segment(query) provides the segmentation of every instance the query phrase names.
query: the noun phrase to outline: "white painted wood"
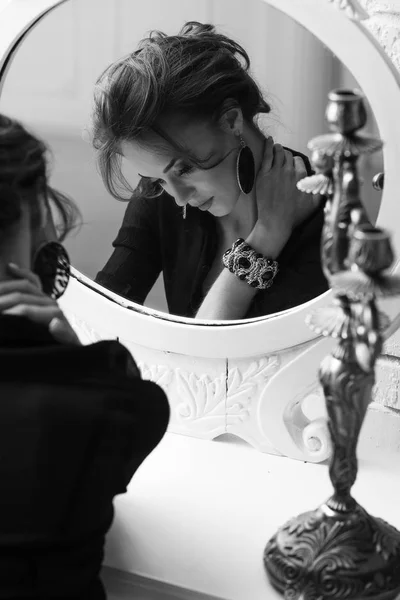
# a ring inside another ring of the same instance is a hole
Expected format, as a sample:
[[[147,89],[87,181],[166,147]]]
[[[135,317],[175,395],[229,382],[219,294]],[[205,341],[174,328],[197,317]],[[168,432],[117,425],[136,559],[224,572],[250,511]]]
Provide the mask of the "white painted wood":
[[[264,546],[277,529],[295,515],[315,508],[326,500],[332,490],[326,465],[305,463],[257,452],[239,441],[212,442],[168,434],[135,475],[126,494],[118,497],[115,503],[115,521],[108,537],[105,560],[107,566],[228,600],[277,600],[282,597],[270,587],[264,571],[262,559]],[[400,515],[398,503],[400,484],[397,453],[388,453],[367,438],[370,415],[362,432],[359,456],[359,474],[354,489],[355,498],[372,514],[381,517],[400,529]]]
[[[323,419],[324,410],[321,401],[310,419],[307,415],[306,406],[319,397],[316,376],[318,365],[333,342],[318,339],[305,325],[305,317],[311,309],[325,305],[331,301],[330,292],[296,309],[268,317],[238,322],[204,322],[174,317],[124,301],[97,286],[75,270],[72,282],[60,304],[72,320],[84,342],[118,336],[133,353],[143,370],[144,375],[166,385],[172,408],[171,431],[207,438],[218,436],[224,430],[243,438],[262,451],[281,454],[302,460],[319,461],[327,457],[329,450]],[[328,1],[314,0],[264,0],[268,5],[282,11],[299,22],[325,43],[349,68],[367,94],[385,144],[385,189],[377,223],[390,229],[398,220],[396,175],[400,157],[400,121],[397,117],[400,95],[399,74],[365,24],[348,18],[347,13]],[[4,64],[10,50],[23,33],[46,11],[60,3],[55,0],[15,0],[0,7],[0,65]],[[399,314],[398,301],[384,304],[391,319]],[[397,253],[400,247],[400,227],[393,231],[394,246]],[[198,6],[201,14],[206,15],[212,4],[205,2]],[[388,395],[377,392],[377,405]],[[391,406],[397,405],[397,399],[390,398]],[[393,424],[397,423],[397,417],[393,412]],[[78,8],[80,0],[72,0]],[[393,271],[400,271],[398,262]],[[128,37],[119,42],[126,45]],[[385,386],[390,379],[386,373]],[[116,19],[115,12],[109,18]]]

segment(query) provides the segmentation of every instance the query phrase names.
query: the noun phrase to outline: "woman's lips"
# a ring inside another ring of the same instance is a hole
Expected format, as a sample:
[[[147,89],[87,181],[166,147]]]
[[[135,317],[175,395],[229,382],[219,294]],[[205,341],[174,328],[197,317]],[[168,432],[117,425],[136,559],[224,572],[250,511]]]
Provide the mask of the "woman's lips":
[[[205,211],[209,209],[213,203],[214,197],[211,197],[209,200],[202,204],[198,206],[199,210]]]

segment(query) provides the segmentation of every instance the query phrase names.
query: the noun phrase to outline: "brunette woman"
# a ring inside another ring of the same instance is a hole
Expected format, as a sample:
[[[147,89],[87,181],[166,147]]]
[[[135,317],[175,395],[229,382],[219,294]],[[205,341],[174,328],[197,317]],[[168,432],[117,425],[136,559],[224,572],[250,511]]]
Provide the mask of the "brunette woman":
[[[237,319],[260,316],[287,309],[312,299],[328,288],[320,263],[320,241],[324,210],[319,201],[298,192],[296,183],[311,171],[306,157],[275,142],[257,126],[257,117],[270,112],[270,107],[250,73],[250,62],[246,51],[234,41],[216,32],[213,26],[190,22],[175,37],[153,31],[133,53],[109,66],[99,79],[96,87],[93,123],[93,138],[104,183],[115,198],[130,196],[130,201],[110,259],[97,276],[97,281],[106,287],[138,303],[143,303],[159,274],[163,273],[166,296],[170,313],[206,319]],[[136,189],[130,189],[122,167],[123,158],[141,179]]]

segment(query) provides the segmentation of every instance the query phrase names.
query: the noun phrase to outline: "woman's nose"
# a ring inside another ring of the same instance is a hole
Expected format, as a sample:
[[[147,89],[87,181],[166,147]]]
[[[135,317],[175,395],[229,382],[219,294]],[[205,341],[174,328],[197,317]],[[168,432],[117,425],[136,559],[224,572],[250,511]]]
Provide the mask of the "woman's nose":
[[[175,201],[178,206],[183,207],[188,204],[191,196],[191,191],[185,186],[177,185],[172,183],[169,185],[171,192],[170,190],[170,194],[174,197]]]

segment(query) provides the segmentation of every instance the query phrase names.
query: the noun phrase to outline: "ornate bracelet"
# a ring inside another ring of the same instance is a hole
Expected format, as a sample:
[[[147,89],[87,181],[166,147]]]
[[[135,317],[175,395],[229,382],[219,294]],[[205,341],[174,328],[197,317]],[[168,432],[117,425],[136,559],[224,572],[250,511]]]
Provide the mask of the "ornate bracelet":
[[[257,252],[240,237],[232,246],[232,248],[223,253],[222,260],[223,264],[229,271],[252,287],[263,290],[269,288],[272,284],[275,277],[278,272],[278,262],[270,259]]]

